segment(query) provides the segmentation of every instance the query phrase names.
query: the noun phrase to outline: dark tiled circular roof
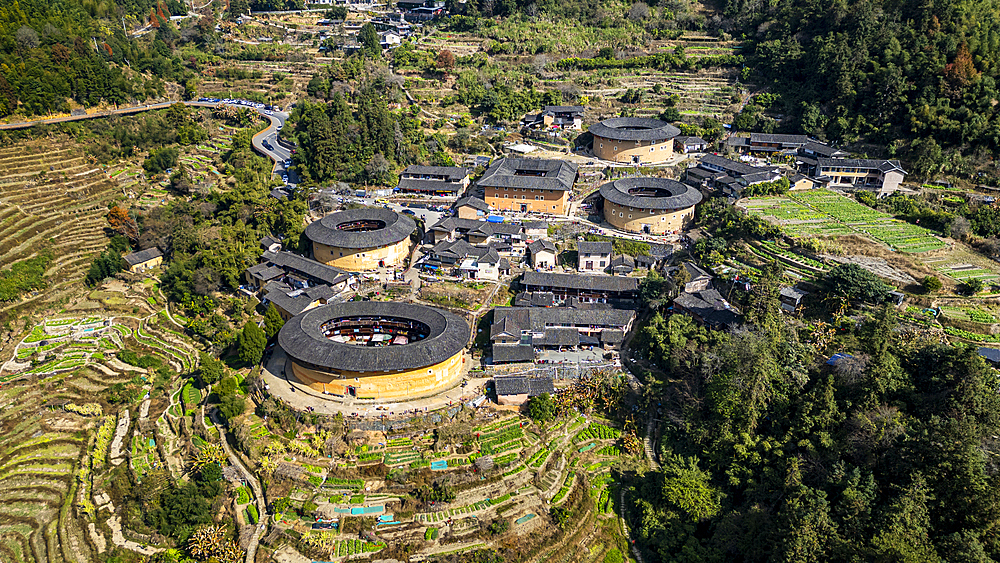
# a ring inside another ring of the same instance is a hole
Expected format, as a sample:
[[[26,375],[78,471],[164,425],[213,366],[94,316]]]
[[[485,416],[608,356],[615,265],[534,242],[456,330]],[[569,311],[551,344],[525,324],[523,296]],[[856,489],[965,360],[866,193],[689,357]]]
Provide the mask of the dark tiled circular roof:
[[[618,117],[604,120],[590,127],[588,131],[595,136],[613,140],[632,141],[660,141],[674,138],[680,134],[680,130],[666,122],[657,119],[641,118]]]
[[[339,370],[359,372],[388,372],[421,368],[442,362],[461,352],[469,340],[470,328],[464,319],[447,311],[415,304],[384,302],[347,302],[318,307],[294,317],[284,324],[278,335],[279,344],[296,363],[324,370]],[[320,327],[329,321],[347,317],[382,317],[415,320],[430,328],[427,338],[409,344],[371,347],[335,342],[325,337]]]
[[[330,214],[308,225],[305,230],[306,236],[312,241],[333,247],[357,249],[383,247],[393,245],[410,236],[416,227],[415,222],[407,216],[382,208],[357,208]],[[367,231],[354,231],[338,229],[338,225],[363,221],[377,221],[385,224],[383,228]]]
[[[673,209],[681,209],[697,205],[702,199],[702,194],[695,188],[671,179],[650,177],[634,177],[616,180],[602,185],[600,191],[603,198],[616,204],[630,207],[668,210]],[[639,195],[630,192],[645,189],[658,194],[649,196]]]

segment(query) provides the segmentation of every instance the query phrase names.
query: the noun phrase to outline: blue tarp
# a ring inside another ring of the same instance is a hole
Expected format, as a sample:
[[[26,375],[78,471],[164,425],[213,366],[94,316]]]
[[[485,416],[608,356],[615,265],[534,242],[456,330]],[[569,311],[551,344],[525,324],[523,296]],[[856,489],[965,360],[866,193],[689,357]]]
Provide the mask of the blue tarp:
[[[504,221],[504,217],[500,216],[491,215],[487,217],[487,221],[493,223],[503,223]]]

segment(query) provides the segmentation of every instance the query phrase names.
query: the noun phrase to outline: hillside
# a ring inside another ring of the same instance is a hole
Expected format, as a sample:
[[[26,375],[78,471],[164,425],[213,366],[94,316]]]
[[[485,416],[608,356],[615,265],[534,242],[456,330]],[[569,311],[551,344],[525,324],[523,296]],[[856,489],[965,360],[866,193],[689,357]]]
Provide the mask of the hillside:
[[[840,2],[825,0],[779,1],[762,10],[747,0],[730,0],[725,11],[737,28],[746,32],[752,43],[751,60],[755,79],[781,98],[772,111],[785,117],[778,127],[789,131],[809,133],[844,143],[869,143],[912,160],[911,172],[926,178],[942,171],[968,175],[978,165],[989,161],[988,151],[996,147],[998,116],[996,105],[1000,28],[1000,14],[993,3],[962,0],[943,0],[938,2],[863,0]],[[755,125],[759,130],[776,126],[766,118]]]

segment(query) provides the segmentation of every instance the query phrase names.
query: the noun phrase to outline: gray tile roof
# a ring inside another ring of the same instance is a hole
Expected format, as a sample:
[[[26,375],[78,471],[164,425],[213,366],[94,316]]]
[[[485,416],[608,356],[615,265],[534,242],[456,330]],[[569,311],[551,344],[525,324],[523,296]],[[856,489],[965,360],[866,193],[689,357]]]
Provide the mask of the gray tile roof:
[[[684,146],[704,145],[708,144],[705,140],[697,136],[679,136],[675,138],[675,141],[680,143]]]
[[[622,292],[634,291],[638,289],[638,279],[629,277],[551,273],[547,272],[524,272],[521,283],[527,287],[541,287],[575,289],[591,289],[597,291]]]
[[[370,301],[359,301],[326,305],[312,309],[287,321],[279,333],[278,342],[294,362],[317,368],[360,372],[390,372],[427,367],[444,361],[461,352],[469,342],[470,328],[464,319],[444,310],[414,304]],[[346,317],[380,317],[410,319],[421,322],[431,330],[426,338],[409,344],[371,347],[335,342],[324,336],[321,326],[330,320]]]
[[[264,299],[273,303],[285,311],[294,316],[300,314],[313,302],[319,300],[327,300],[333,297],[336,293],[330,286],[322,285],[299,290],[289,291],[282,291],[275,288],[265,294]]]
[[[593,241],[581,240],[577,242],[578,253],[581,255],[585,254],[610,255],[613,250],[613,244],[609,241]]]
[[[821,168],[827,169],[835,167],[852,168],[857,168],[873,170],[878,170],[882,172],[887,172],[893,170],[897,170],[905,175],[907,173],[902,169],[899,160],[858,159],[833,158],[817,158],[818,164]]]
[[[534,362],[534,350],[532,346],[522,345],[496,345],[492,347],[493,363],[524,362]]]
[[[484,211],[489,211],[490,209],[488,204],[483,200],[479,198],[471,196],[467,196],[459,199],[453,206],[456,209],[460,207],[467,206]]]
[[[550,292],[521,292],[515,296],[515,307],[552,307],[555,303],[555,295]]]
[[[523,158],[504,158],[498,160],[491,165],[477,183],[478,186],[507,188],[529,188],[562,191],[567,191],[571,190],[576,179],[579,165],[566,161]],[[531,175],[535,173],[540,175]]]
[[[574,328],[546,328],[542,337],[534,336],[532,339],[532,346],[578,346],[580,343],[580,334],[578,330]]]
[[[163,256],[162,252],[156,247],[153,247],[135,252],[126,255],[122,258],[131,266],[134,266],[156,258]]]
[[[712,279],[712,275],[698,266],[694,263],[689,261],[683,263],[684,268],[688,271],[692,281],[705,278]]]
[[[631,273],[635,268],[635,259],[628,255],[618,255],[613,257],[610,263],[610,267],[613,271],[623,273]]]
[[[573,106],[558,105],[554,106],[544,106],[543,112],[562,113],[576,114],[580,114],[582,115],[585,111],[585,106]]]
[[[416,227],[415,221],[406,215],[397,213],[387,209],[366,207],[333,213],[308,225],[304,231],[309,240],[337,248],[359,249],[368,248],[377,248],[395,244],[409,237]],[[365,221],[381,223],[383,227],[368,231],[355,231],[343,230],[337,227],[346,224]]]
[[[799,300],[808,295],[810,293],[794,287],[782,287],[779,292],[780,296],[785,297],[790,299]]]
[[[479,257],[486,253],[489,249],[485,247],[475,246],[461,239],[453,241],[444,241],[434,246],[431,250],[430,254],[439,259],[444,258],[448,261],[452,261],[468,257]]]
[[[432,192],[458,192],[464,185],[457,183],[424,179],[401,178],[396,188],[401,191]]]
[[[545,377],[509,376],[494,377],[494,383],[497,394],[502,396],[526,394],[531,397],[547,393],[551,394],[555,392],[554,384],[551,378]]]
[[[701,158],[700,164],[718,168],[724,171],[738,176],[746,174],[751,174],[768,170],[778,170],[774,167],[756,167],[740,162],[712,154],[708,154]]]
[[[674,305],[696,316],[709,325],[718,327],[738,323],[740,319],[736,312],[732,310],[719,292],[712,289],[691,293],[681,293],[674,301]]]
[[[657,119],[645,118],[615,117],[600,122],[590,127],[588,131],[596,137],[601,137],[607,139],[627,141],[660,141],[674,138],[680,134],[680,130],[671,124]]]
[[[459,182],[468,176],[468,169],[460,167],[432,166],[416,165],[409,165],[402,173],[402,177],[413,176],[443,176],[454,182]]]
[[[344,271],[286,251],[280,251],[276,253],[265,252],[262,256],[266,261],[288,273],[298,274],[311,278],[317,282],[332,285],[337,285],[345,281],[349,277]]]
[[[547,239],[538,239],[526,245],[528,250],[532,255],[541,251],[547,251],[555,253],[557,250],[556,245],[551,241]]]
[[[842,151],[826,144],[815,141],[809,141],[801,148],[805,151],[807,151],[819,156],[826,157],[832,157],[839,154],[847,154]]]
[[[279,277],[285,274],[283,270],[269,263],[268,263],[254,265],[247,269],[247,272],[254,278],[266,282]]]
[[[691,207],[701,202],[703,196],[699,190],[672,179],[649,177],[635,177],[616,180],[603,184],[600,189],[601,196],[605,199],[614,203],[635,208],[647,208],[661,210],[673,210]]]
[[[600,337],[601,342],[612,344],[618,344],[624,341],[624,331],[619,329],[606,329],[601,332]]]
[[[450,233],[454,232],[461,227],[470,230],[477,228],[479,221],[474,219],[461,219],[457,217],[442,217],[439,221],[430,227],[430,230]]]
[[[773,143],[785,145],[790,145],[803,146],[811,140],[805,135],[784,134],[750,133],[750,143]]]
[[[516,330],[519,335],[521,330],[529,330],[539,332],[551,330],[553,326],[568,327],[580,326],[584,327],[617,328],[621,329],[630,324],[635,318],[636,312],[631,310],[615,309],[582,309],[566,307],[496,307],[494,311],[494,326],[498,323],[508,323],[502,326],[509,330]]]

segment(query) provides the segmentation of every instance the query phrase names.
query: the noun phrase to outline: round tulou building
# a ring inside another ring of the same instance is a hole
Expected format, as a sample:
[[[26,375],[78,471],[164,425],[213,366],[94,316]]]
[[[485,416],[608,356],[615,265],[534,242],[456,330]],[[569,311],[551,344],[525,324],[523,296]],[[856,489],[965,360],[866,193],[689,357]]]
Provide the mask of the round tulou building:
[[[695,188],[671,179],[648,177],[633,177],[612,181],[601,186],[600,193],[604,200],[603,207],[605,220],[616,228],[630,232],[656,234],[662,234],[682,230],[690,225],[694,217],[694,208],[702,199],[702,194]]]
[[[318,307],[294,317],[283,326],[278,335],[278,342],[289,358],[285,369],[291,371],[300,382],[319,392],[343,396],[381,400],[400,400],[435,394],[451,387],[459,381],[463,372],[463,352],[470,339],[470,327],[461,317],[443,310],[416,304],[384,302],[346,302]]]
[[[305,234],[312,244],[313,257],[319,262],[348,271],[368,271],[383,267],[401,266],[409,254],[411,234],[417,226],[410,217],[382,208],[360,208],[333,213],[308,225],[305,230]]]
[[[673,139],[680,134],[680,130],[666,122],[649,118],[616,117],[604,120],[592,126],[588,130],[593,136],[593,154],[600,159],[616,162],[638,164],[653,164],[666,161],[673,156]]]

